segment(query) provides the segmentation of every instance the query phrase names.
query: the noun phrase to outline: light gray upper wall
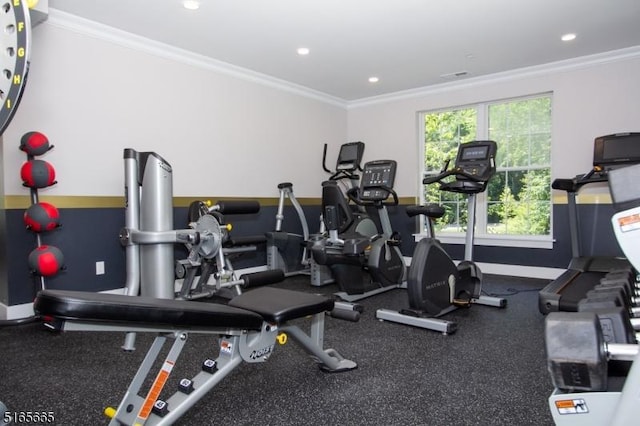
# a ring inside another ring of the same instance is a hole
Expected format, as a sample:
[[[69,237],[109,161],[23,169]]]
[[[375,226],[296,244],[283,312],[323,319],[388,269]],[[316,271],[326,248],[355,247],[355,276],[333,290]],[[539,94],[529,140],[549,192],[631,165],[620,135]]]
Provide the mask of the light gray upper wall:
[[[336,148],[345,141],[347,128],[345,105],[297,94],[293,91],[215,71],[178,55],[174,58],[127,42],[115,41],[51,19],[34,29],[30,72],[24,96],[14,119],[4,134],[4,159],[5,195],[28,195],[19,178],[20,165],[27,159],[18,149],[20,137],[27,131],[36,130],[46,134],[56,147],[42,158],[52,163],[56,169],[58,185],[40,190],[40,194],[74,196],[119,196],[123,194],[123,148],[133,148],[140,151],[155,151],[168,161],[174,169],[174,196],[223,196],[278,197],[277,184],[283,181],[293,181],[297,196],[316,197],[320,195],[320,182],[326,177],[321,167],[322,148],[325,142]]]
[[[420,112],[548,92],[553,92],[553,104],[552,177],[571,177],[589,171],[592,165],[593,142],[596,137],[618,132],[640,131],[640,49],[634,48],[575,61],[479,79],[408,93],[353,103],[348,112],[348,139],[367,141],[366,159],[385,158],[395,159],[399,165],[395,188],[401,196],[417,196],[420,180],[418,176],[419,165],[418,146],[422,130],[417,118]]]
[[[119,196],[123,194],[123,148],[156,151],[171,163],[174,169],[174,196],[224,196],[275,197],[277,182],[292,181],[298,197],[319,197],[321,181],[327,178],[320,166],[323,143],[329,143],[328,164],[334,164],[339,144],[360,139],[367,144],[365,160],[388,158],[400,163],[396,187],[400,196],[418,195],[418,112],[546,92],[554,92],[552,171],[554,177],[566,177],[587,171],[590,167],[594,137],[620,131],[640,131],[640,47],[569,63],[463,81],[457,84],[349,103],[348,110],[345,102],[284,85],[222,72],[183,52],[164,52],[165,47],[86,23],[51,18],[33,30],[31,69],[25,94],[14,119],[3,136],[5,195],[27,195],[19,180],[19,170],[26,157],[17,149],[21,135],[33,129],[47,134],[56,148],[43,157],[56,167],[58,185],[40,191],[48,195]]]

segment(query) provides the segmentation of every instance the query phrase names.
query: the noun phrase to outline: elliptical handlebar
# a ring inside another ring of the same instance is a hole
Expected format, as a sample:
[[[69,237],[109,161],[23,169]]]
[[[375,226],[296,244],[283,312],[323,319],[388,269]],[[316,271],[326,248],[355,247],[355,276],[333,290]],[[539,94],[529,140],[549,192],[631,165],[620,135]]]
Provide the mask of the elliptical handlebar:
[[[569,193],[576,193],[584,186],[591,183],[608,182],[608,170],[603,168],[600,166],[594,166],[588,173],[576,176],[573,178],[557,178],[553,180],[552,185],[553,189],[565,191]]]
[[[426,185],[437,183],[440,185],[440,190],[459,193],[470,194],[479,193],[485,191],[489,181],[496,172],[496,167],[495,160],[497,149],[497,142],[489,140],[479,140],[464,143],[459,145],[458,150],[453,168],[448,170],[448,161],[440,173],[434,176],[424,178],[422,183]],[[451,176],[455,176],[455,180],[445,182],[444,179]]]
[[[326,158],[328,145],[326,143],[324,144],[323,153],[322,168],[326,173],[333,174],[334,172],[327,168],[326,163]]]
[[[468,180],[475,182],[484,182],[484,180],[475,175],[466,172],[460,168],[453,168],[455,169],[446,170],[442,172],[435,176],[429,177],[425,177],[423,180],[423,184],[429,184],[438,183],[443,184],[446,183],[441,181],[450,176],[463,177]]]
[[[338,156],[335,170],[330,170],[326,164],[327,150],[328,146],[325,142],[323,149],[323,154],[322,167],[325,172],[332,175],[328,179],[336,181],[344,179],[355,180],[359,179],[359,176],[353,172],[363,170],[361,164],[365,146],[363,142],[357,142],[349,142],[341,145]]]
[[[343,179],[347,179],[351,180],[355,179],[359,179],[359,175],[349,172],[343,170],[339,170],[331,175],[328,180],[334,181],[338,181]]]
[[[223,214],[251,214],[258,213],[261,207],[259,202],[254,200],[219,200],[214,206],[209,207],[209,211],[218,211]]]

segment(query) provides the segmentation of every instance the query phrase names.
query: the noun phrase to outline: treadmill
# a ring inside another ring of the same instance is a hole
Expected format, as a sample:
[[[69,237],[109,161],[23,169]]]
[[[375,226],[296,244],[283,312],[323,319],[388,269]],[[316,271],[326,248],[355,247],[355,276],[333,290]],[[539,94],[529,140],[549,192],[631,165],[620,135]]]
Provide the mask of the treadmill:
[[[552,189],[563,190],[567,192],[572,257],[567,270],[541,290],[539,294],[539,311],[543,314],[556,311],[578,312],[579,301],[585,297],[587,292],[594,288],[607,273],[613,270],[633,270],[629,261],[625,258],[597,256],[582,256],[576,199],[578,192],[586,185],[602,182],[608,182],[608,172],[613,169],[630,165],[640,163],[640,133],[619,133],[596,138],[594,142],[594,157],[592,170],[585,174],[568,179],[555,179],[552,184]]]

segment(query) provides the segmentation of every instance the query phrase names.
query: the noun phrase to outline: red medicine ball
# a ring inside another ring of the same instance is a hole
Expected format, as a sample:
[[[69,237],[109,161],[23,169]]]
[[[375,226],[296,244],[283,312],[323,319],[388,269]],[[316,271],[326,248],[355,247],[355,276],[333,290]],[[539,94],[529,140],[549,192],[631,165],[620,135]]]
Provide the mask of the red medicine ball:
[[[37,274],[43,276],[53,276],[64,266],[64,258],[62,252],[57,247],[44,245],[38,247],[31,252],[28,257],[28,266]]]
[[[51,231],[52,230],[59,226],[59,210],[53,205],[46,202],[40,202],[35,204],[34,204],[27,209],[24,214],[24,222],[28,229],[35,232]]]
[[[42,160],[29,160],[22,165],[20,175],[24,185],[31,188],[44,188],[55,184],[55,170],[51,164]]]
[[[29,155],[36,156],[41,155],[48,151],[51,147],[48,139],[45,135],[41,133],[36,131],[31,131],[33,132],[28,132],[23,135],[20,142],[20,149]]]

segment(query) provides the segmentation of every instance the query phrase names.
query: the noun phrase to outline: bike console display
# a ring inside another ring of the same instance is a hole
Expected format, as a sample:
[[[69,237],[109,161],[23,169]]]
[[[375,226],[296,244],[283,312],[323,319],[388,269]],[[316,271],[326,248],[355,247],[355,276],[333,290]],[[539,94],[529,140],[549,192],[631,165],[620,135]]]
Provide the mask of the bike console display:
[[[481,181],[487,181],[492,177],[495,172],[495,157],[497,150],[497,144],[493,141],[474,141],[460,145],[456,159],[455,167]],[[458,175],[457,179],[469,179],[462,175]]]
[[[392,160],[378,160],[369,162],[364,165],[360,187],[361,187],[360,199],[364,201],[382,201],[388,198],[389,194],[392,193],[396,173],[397,163]]]
[[[474,141],[462,144],[459,146],[456,158],[455,165],[451,170],[446,168],[437,175],[425,177],[423,180],[424,185],[436,183],[440,184],[440,190],[451,192],[467,194],[476,194],[485,191],[489,180],[496,173],[495,157],[497,150],[497,144],[493,141],[488,140],[486,141]],[[451,181],[447,179],[452,176],[456,178]]]

